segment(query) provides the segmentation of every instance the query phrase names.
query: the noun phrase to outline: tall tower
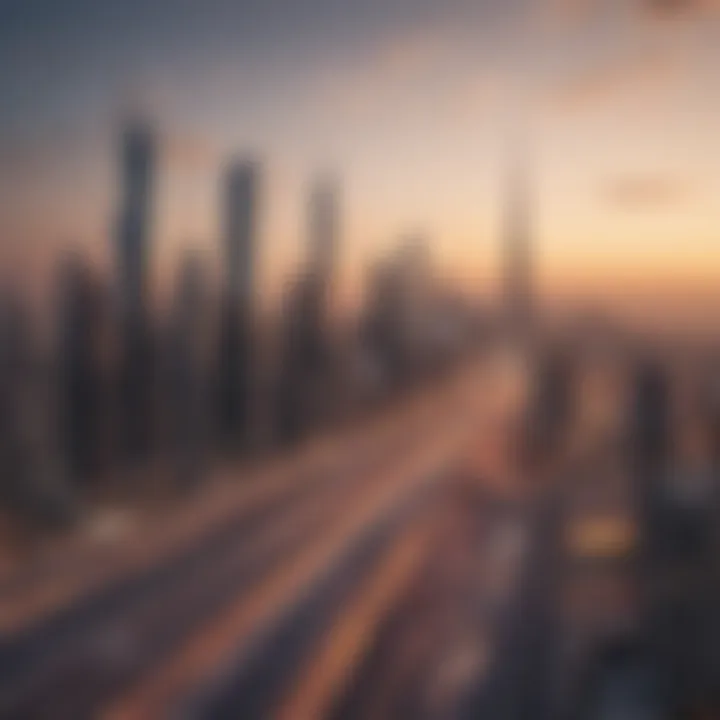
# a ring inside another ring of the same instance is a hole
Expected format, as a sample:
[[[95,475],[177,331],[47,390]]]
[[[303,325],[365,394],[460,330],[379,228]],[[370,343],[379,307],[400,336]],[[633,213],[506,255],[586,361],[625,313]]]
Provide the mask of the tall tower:
[[[123,453],[127,459],[133,462],[144,459],[151,452],[154,426],[153,369],[153,345],[147,295],[147,266],[151,230],[152,200],[155,171],[155,137],[149,125],[136,123],[128,126],[123,134],[121,153],[122,191],[117,242],[118,264],[118,289],[121,325],[121,356],[119,372],[119,401],[121,444]]]
[[[60,308],[60,345],[58,354],[60,415],[59,427],[66,467],[73,481],[89,481],[102,465],[104,420],[102,351],[103,335],[103,291],[89,266],[76,255],[70,255],[61,267],[58,301]]]
[[[335,261],[338,226],[337,195],[335,180],[323,178],[314,185],[310,193],[308,205],[308,251],[302,275],[292,288],[286,307],[286,322],[278,395],[277,418],[279,436],[286,441],[294,441],[327,414],[327,408],[333,389],[328,387],[328,380],[332,373],[329,335],[326,323],[328,293]]]
[[[327,349],[326,345],[329,339],[327,322],[331,288],[337,252],[338,232],[338,195],[336,181],[331,177],[326,176],[319,179],[310,191],[308,222],[309,243],[306,275],[303,279],[298,299],[299,305],[296,310],[299,314],[298,322],[305,336],[303,342],[307,352],[307,367],[315,369],[322,364],[321,360]]]
[[[335,260],[338,228],[337,191],[336,183],[333,178],[325,177],[320,179],[312,189],[309,204],[309,273],[315,276],[324,289],[330,280]]]
[[[231,164],[224,179],[222,216],[224,220],[223,239],[226,265],[220,323],[219,367],[217,373],[217,408],[221,443],[228,450],[237,449],[247,438],[252,418],[253,350],[252,309],[254,288],[254,267],[258,170],[257,164],[251,161],[242,161]]]
[[[531,203],[529,176],[524,162],[520,162],[516,159],[511,168],[508,178],[504,244],[504,272],[505,314],[509,329],[515,333],[526,334],[532,327],[533,321],[531,240],[532,232]]]
[[[226,178],[224,215],[225,219],[224,236],[226,259],[226,268],[225,289],[230,301],[244,311],[248,310],[253,290],[254,244],[256,224],[256,208],[258,167],[254,161],[242,161],[231,165]]]
[[[144,124],[131,124],[124,131],[121,150],[122,194],[117,243],[120,299],[123,316],[128,317],[138,317],[144,314],[146,301],[146,270],[149,245],[155,158],[155,140],[151,128]]]

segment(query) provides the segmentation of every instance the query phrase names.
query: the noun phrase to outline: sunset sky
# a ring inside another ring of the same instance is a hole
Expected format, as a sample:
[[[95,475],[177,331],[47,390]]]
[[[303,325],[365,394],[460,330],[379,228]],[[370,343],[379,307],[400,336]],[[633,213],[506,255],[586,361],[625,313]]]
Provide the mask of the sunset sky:
[[[522,143],[533,188],[534,242],[540,287],[548,303],[575,296],[622,311],[667,315],[677,321],[706,317],[711,303],[720,305],[720,0],[142,0],[0,0],[0,235],[3,271],[29,285],[45,286],[55,249],[73,242],[102,263],[108,262],[117,192],[117,134],[123,117],[138,111],[155,119],[162,146],[152,267],[160,280],[168,276],[181,249],[193,245],[216,257],[221,167],[232,156],[259,158],[263,164],[262,284],[273,289],[301,252],[307,189],[315,175],[329,170],[341,178],[343,227],[342,275],[348,294],[357,286],[367,262],[407,234],[424,233],[449,275],[487,295],[497,288],[505,171],[514,144]]]

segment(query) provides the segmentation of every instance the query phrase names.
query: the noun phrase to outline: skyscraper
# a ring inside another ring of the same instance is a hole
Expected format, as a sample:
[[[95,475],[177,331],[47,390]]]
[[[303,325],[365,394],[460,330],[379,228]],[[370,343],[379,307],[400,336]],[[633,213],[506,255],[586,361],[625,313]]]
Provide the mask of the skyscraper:
[[[278,428],[281,438],[287,441],[296,440],[322,417],[327,416],[330,396],[328,385],[333,371],[327,321],[327,302],[335,260],[338,228],[337,194],[335,181],[324,178],[313,187],[309,199],[308,230],[308,255],[304,269],[288,296],[285,311],[285,321],[277,412]]]
[[[225,274],[221,308],[219,348],[219,364],[217,376],[217,394],[220,437],[224,446],[231,449],[246,436],[250,420],[252,399],[252,362],[253,342],[252,321],[253,309],[255,236],[257,220],[258,165],[251,161],[241,161],[231,165],[224,179],[222,215],[224,219],[223,231]]]
[[[90,267],[78,255],[69,255],[61,267],[58,300],[60,311],[60,342],[58,360],[60,418],[59,427],[66,468],[73,482],[88,482],[102,468],[105,409],[103,398],[103,344],[107,339],[104,335],[104,299],[101,286]]]
[[[155,157],[155,142],[152,130],[148,125],[137,123],[128,126],[123,133],[121,153],[122,191],[117,243],[119,281],[119,298],[122,315],[135,317],[144,313],[146,300],[146,273],[149,248]]]
[[[524,162],[516,160],[511,168],[508,181],[504,236],[504,284],[506,321],[511,332],[524,335],[531,329],[533,322],[531,242],[532,227],[529,176]]]
[[[123,135],[121,153],[122,191],[117,242],[118,264],[118,296],[120,316],[121,348],[119,391],[120,430],[123,452],[130,461],[144,458],[150,450],[153,427],[153,366],[154,356],[149,314],[146,280],[150,239],[155,160],[155,140],[151,128],[144,124],[132,124],[127,127]]]
[[[258,176],[258,167],[254,161],[242,161],[232,165],[227,173],[223,213],[225,218],[224,231],[226,274],[225,280],[227,293],[233,302],[241,306],[241,312],[249,311],[252,299],[253,285],[253,272],[255,248],[256,211]]]
[[[325,291],[331,278],[337,248],[338,219],[336,182],[330,177],[323,177],[317,181],[311,193],[309,203],[309,252],[307,273],[315,276]]]
[[[191,487],[201,479],[207,458],[208,420],[207,388],[208,372],[204,332],[208,294],[206,286],[206,274],[200,257],[190,251],[185,257],[176,281],[176,290],[166,348],[166,359],[165,366],[167,401],[164,405],[167,409],[172,454],[176,467],[177,479],[181,487]]]

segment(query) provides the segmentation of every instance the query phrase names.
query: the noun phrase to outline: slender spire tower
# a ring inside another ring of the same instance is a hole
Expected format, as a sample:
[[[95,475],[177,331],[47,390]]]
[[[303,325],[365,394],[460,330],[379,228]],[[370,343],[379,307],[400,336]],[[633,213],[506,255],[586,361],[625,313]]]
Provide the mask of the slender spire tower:
[[[530,331],[533,325],[532,248],[532,228],[530,180],[527,165],[527,156],[518,148],[513,148],[513,158],[508,175],[507,196],[504,237],[504,298],[506,319],[508,326],[513,333],[525,335]]]
[[[309,201],[309,272],[315,274],[325,290],[331,279],[337,252],[338,216],[338,192],[336,180],[331,176],[322,176],[312,189]]]
[[[223,209],[225,220],[226,291],[232,303],[244,313],[249,312],[254,290],[254,261],[257,250],[255,240],[257,220],[257,205],[259,166],[254,160],[245,160],[234,163],[226,175],[225,204]]]
[[[230,450],[240,447],[241,442],[247,439],[252,419],[254,367],[253,341],[254,337],[253,322],[255,286],[255,263],[260,166],[254,160],[239,160],[230,166],[224,179],[223,212],[224,220],[225,276],[220,327],[219,365],[216,376],[219,424],[223,445]]]
[[[122,192],[117,242],[118,269],[121,307],[125,317],[137,322],[147,309],[147,267],[150,248],[156,156],[156,146],[154,134],[150,125],[137,121],[128,125],[123,133],[121,150]]]

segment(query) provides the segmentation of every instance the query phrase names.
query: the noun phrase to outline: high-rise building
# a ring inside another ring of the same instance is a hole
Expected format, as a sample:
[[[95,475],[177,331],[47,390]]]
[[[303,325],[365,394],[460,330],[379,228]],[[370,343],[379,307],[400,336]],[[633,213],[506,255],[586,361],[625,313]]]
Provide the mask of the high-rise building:
[[[405,356],[402,332],[403,320],[403,296],[398,263],[395,257],[385,258],[374,267],[370,276],[366,304],[362,326],[362,335],[365,348],[373,364],[381,385],[386,389],[400,384],[405,375]]]
[[[120,314],[121,348],[119,391],[120,431],[123,454],[132,461],[142,459],[150,452],[154,423],[152,390],[153,391],[154,354],[147,293],[147,271],[151,229],[152,201],[155,170],[155,139],[151,128],[147,125],[139,123],[128,126],[123,135],[121,152],[122,190],[118,234],[118,297]]]
[[[327,320],[328,297],[335,262],[338,229],[337,193],[335,181],[323,178],[314,186],[309,199],[308,232],[308,255],[302,274],[291,289],[285,308],[285,321],[277,412],[278,428],[281,438],[288,441],[295,440],[327,414],[327,402],[331,394],[328,390],[328,380],[332,373],[331,353]]]
[[[30,459],[33,453],[28,440],[27,423],[28,389],[30,382],[30,370],[33,360],[33,344],[30,337],[30,322],[26,309],[17,297],[0,286],[0,503],[15,505],[25,486],[32,481],[32,472],[30,468]]]
[[[314,275],[319,282],[324,286],[330,281],[333,269],[337,247],[338,224],[337,189],[334,179],[329,177],[319,179],[311,192],[309,204],[309,242],[308,273]]]
[[[224,233],[226,272],[226,292],[234,303],[244,306],[243,310],[248,310],[252,300],[255,245],[255,233],[257,221],[257,207],[258,165],[252,161],[242,161],[232,165],[227,173],[223,213],[225,222]]]
[[[121,153],[122,193],[117,241],[119,296],[122,313],[126,316],[137,316],[144,314],[146,301],[146,276],[150,237],[155,161],[155,139],[151,128],[147,124],[130,124],[123,133]]]
[[[95,479],[94,475],[102,468],[105,412],[103,386],[103,343],[107,341],[103,325],[105,304],[101,286],[88,264],[75,255],[70,255],[61,267],[58,301],[60,312],[60,339],[58,360],[60,404],[59,428],[66,468],[73,482],[85,482]]]
[[[206,363],[207,353],[204,333],[207,304],[206,274],[200,257],[191,252],[184,257],[176,282],[176,290],[167,341],[165,369],[167,396],[164,405],[166,409],[171,449],[176,469],[177,479],[181,487],[189,487],[201,480],[207,457],[207,441],[209,435],[207,393],[208,368]]]
[[[522,334],[527,333],[533,325],[532,276],[532,228],[531,205],[529,177],[525,165],[516,162],[510,173],[509,178],[504,234],[504,283],[506,320],[511,331]]]
[[[241,161],[231,165],[225,177],[222,212],[224,220],[223,232],[225,267],[224,287],[222,294],[217,382],[218,420],[222,444],[229,449],[235,448],[241,440],[246,439],[250,421],[252,398],[253,319],[255,234],[257,225],[258,165],[251,161]]]

